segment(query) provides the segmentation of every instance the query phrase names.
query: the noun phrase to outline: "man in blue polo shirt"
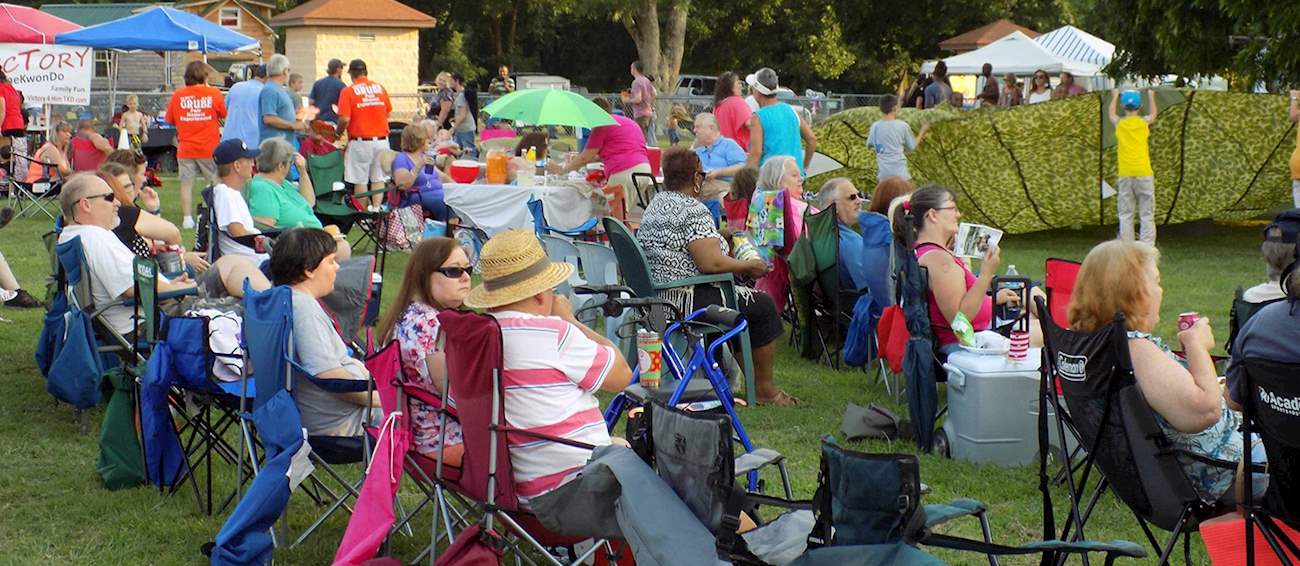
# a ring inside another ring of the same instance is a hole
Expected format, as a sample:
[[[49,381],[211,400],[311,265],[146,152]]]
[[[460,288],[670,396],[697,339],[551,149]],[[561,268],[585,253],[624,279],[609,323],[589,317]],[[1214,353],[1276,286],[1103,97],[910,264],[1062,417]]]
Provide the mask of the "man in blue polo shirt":
[[[737,142],[721,135],[719,125],[713,113],[700,113],[695,117],[693,129],[695,140],[692,149],[697,155],[706,174],[706,178],[700,194],[700,200],[706,203],[716,200],[728,192],[733,175],[745,166],[747,155]]]

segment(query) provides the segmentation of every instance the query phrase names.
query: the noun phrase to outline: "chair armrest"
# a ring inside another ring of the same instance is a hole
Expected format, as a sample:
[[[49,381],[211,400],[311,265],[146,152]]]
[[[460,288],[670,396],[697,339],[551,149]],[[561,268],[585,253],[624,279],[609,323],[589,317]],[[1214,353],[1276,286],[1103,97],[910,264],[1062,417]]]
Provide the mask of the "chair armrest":
[[[383,188],[374,190],[355,193],[352,195],[358,198],[381,195],[391,192],[399,190],[395,185],[387,186]]]
[[[156,297],[158,301],[173,299],[181,297],[197,295],[198,291],[198,287],[190,287],[188,288],[176,289],[171,291],[161,292]]]
[[[926,527],[931,528],[964,516],[975,516],[986,511],[986,505],[979,501],[967,498],[960,498],[946,504],[930,504],[924,505],[926,516]]]
[[[655,290],[664,290],[698,285],[702,284],[725,283],[734,284],[734,278],[732,273],[720,273],[718,274],[708,274],[695,276],[676,280],[665,283],[655,285]]]
[[[775,450],[764,448],[759,448],[751,452],[742,454],[735,459],[734,468],[735,476],[740,476],[746,474],[751,471],[758,470],[769,465],[775,464],[784,460],[784,456]]]

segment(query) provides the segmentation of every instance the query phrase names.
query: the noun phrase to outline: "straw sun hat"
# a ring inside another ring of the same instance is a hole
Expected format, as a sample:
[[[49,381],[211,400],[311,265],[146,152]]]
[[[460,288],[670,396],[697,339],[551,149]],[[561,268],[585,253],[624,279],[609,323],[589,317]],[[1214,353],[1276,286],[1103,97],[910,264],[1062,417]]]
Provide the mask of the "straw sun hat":
[[[518,302],[553,288],[568,279],[575,269],[571,264],[550,262],[533,231],[518,229],[503,232],[490,239],[482,248],[479,261],[482,282],[471,290],[465,302],[471,308],[493,308]]]

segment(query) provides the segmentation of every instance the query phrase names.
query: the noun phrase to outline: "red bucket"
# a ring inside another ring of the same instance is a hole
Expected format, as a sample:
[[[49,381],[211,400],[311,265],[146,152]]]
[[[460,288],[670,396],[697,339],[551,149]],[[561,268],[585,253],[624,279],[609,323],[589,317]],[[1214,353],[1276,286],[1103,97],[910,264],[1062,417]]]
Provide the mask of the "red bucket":
[[[448,173],[456,183],[466,184],[473,183],[478,177],[480,169],[478,162],[470,160],[457,160],[452,162],[448,169]]]

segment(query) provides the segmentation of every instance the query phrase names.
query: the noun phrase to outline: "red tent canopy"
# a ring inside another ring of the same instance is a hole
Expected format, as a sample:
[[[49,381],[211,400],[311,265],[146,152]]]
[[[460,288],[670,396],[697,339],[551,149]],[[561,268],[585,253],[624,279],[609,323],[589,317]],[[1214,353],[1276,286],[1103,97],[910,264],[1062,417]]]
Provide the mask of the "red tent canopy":
[[[80,25],[29,7],[0,3],[0,43],[54,44],[55,34],[80,29]]]

